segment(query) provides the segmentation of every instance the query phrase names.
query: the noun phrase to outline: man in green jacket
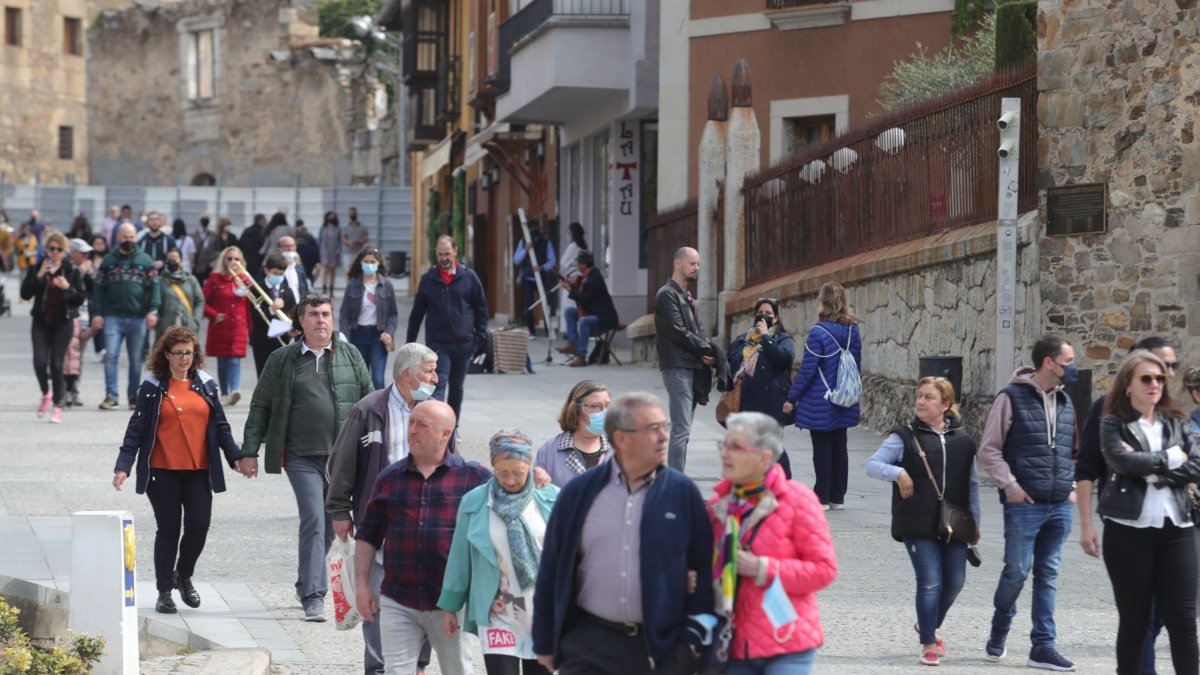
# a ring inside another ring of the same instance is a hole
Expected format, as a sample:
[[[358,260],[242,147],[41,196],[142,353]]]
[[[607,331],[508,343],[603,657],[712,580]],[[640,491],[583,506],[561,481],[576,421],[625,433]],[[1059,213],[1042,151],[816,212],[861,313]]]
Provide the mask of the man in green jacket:
[[[284,467],[296,498],[300,515],[297,596],[304,609],[306,621],[325,621],[324,606],[327,584],[324,561],[333,538],[332,521],[326,518],[325,499],[328,488],[326,465],[332,446],[348,413],[359,400],[374,390],[369,371],[358,350],[342,336],[335,336],[332,299],[324,293],[308,292],[297,308],[303,338],[274,352],[268,359],[253,394],[244,432],[243,458],[251,458],[250,473],[256,472],[259,447],[265,443],[265,471],[279,474]]]
[[[105,360],[106,399],[98,406],[105,411],[119,406],[118,390],[120,349],[122,339],[126,342],[129,364],[127,395],[130,409],[134,408],[135,396],[141,381],[141,365],[145,355],[147,332],[156,328],[161,300],[157,267],[153,259],[137,247],[135,227],[131,224],[124,223],[116,229],[117,248],[104,259],[99,268],[91,302],[92,325],[97,330],[103,330],[107,353]]]

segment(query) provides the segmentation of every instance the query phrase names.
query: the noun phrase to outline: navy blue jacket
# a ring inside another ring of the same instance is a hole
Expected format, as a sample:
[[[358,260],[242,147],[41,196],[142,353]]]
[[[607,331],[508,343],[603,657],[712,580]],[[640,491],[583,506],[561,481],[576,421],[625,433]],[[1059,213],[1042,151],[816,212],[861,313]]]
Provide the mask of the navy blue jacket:
[[[758,357],[756,370],[752,375],[743,379],[740,410],[759,412],[769,415],[785,426],[792,424],[793,420],[791,415],[782,411],[791,383],[791,369],[795,356],[794,340],[787,332],[780,329],[777,335],[766,334],[760,340],[762,350]],[[731,375],[736,373],[741,366],[748,333],[743,333],[734,340],[728,351],[728,364]]]
[[[682,638],[699,647],[696,636],[689,625],[689,618],[713,612],[711,576],[713,538],[705,504],[696,485],[684,474],[663,465],[647,493],[640,528],[640,556],[644,633],[652,664],[664,660]],[[575,592],[576,568],[584,522],[597,495],[612,477],[616,461],[608,461],[566,483],[547,524],[535,594],[532,634],[535,654],[553,654],[557,665],[560,661],[559,648],[563,634],[579,621]],[[694,594],[687,594],[687,574],[689,570],[697,571],[700,581]]]
[[[861,352],[862,346],[860,325],[856,324],[845,324],[827,321],[821,321],[811,329],[807,338],[801,366],[787,395],[787,400],[795,405],[795,424],[798,428],[819,431],[830,431],[858,426],[861,410],[857,403],[848,408],[835,405],[827,400],[826,381],[831,389],[836,388],[841,348],[845,348],[849,341],[849,348],[861,372],[862,365]],[[851,336],[850,331],[851,326],[855,327]],[[823,373],[825,381],[820,378]]]
[[[433,266],[421,277],[409,318],[406,342],[416,341],[422,323],[428,312],[429,320],[426,324],[424,344],[471,344],[477,346],[486,343],[489,312],[481,281],[475,272],[459,262],[449,285],[444,282],[437,266]]]
[[[1003,456],[1021,488],[1035,501],[1060,502],[1068,498],[1074,488],[1075,466],[1072,460],[1075,434],[1075,409],[1067,394],[1061,389],[1054,392],[1056,423],[1052,434],[1049,428],[1043,395],[1034,385],[1018,381],[1011,383],[1000,391],[1008,396],[1012,407],[1012,419],[1003,444]],[[1001,490],[1002,503],[1005,496]],[[1053,448],[1050,442],[1053,437]]]
[[[123,443],[120,448],[115,470],[130,474],[135,462],[137,467],[136,491],[139,495],[145,492],[150,479],[149,462],[156,440],[157,428],[163,395],[169,385],[149,375],[137,392],[135,410],[129,421]],[[242,457],[241,450],[234,440],[218,396],[217,383],[206,372],[198,371],[192,382],[192,388],[204,398],[210,409],[207,426],[206,443],[209,458],[210,488],[213,492],[224,492],[225,486],[219,450],[223,450],[229,466],[234,468],[234,462]]]

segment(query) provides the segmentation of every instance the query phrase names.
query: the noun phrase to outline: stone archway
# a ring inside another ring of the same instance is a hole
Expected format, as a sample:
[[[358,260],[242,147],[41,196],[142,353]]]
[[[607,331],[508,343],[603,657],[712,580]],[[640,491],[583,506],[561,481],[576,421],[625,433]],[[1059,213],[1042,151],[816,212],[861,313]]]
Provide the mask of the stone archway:
[[[202,172],[196,174],[190,181],[190,186],[196,186],[211,187],[216,186],[216,178],[211,174],[206,172]]]

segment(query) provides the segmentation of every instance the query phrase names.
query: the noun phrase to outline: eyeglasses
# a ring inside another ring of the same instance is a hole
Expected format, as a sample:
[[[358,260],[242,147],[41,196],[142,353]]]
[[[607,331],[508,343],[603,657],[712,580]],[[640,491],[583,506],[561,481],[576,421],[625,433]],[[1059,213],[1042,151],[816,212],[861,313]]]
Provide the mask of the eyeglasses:
[[[46,247],[45,250],[50,253],[54,253],[61,252],[64,250],[62,247]]]
[[[190,358],[194,355],[195,351],[174,351],[166,353],[171,357],[179,359]]]
[[[1148,386],[1152,383],[1157,382],[1157,384],[1161,385],[1165,384],[1167,377],[1162,374],[1155,375],[1147,374],[1143,374],[1137,378],[1143,384]]]
[[[718,453],[728,449],[730,452],[749,453],[761,452],[763,449],[747,446],[743,447],[735,444],[729,444],[722,440],[717,440],[716,443]]]
[[[1164,362],[1165,366],[1170,370],[1174,372],[1178,371],[1180,366],[1179,362]]]
[[[578,401],[582,410],[588,412],[598,412],[605,411],[609,406],[609,402],[599,403],[586,403],[582,401]]]
[[[665,422],[651,424],[641,429],[623,428],[619,430],[629,433],[648,433],[652,435],[656,435],[660,433],[665,433],[669,434],[671,426],[669,421]]]

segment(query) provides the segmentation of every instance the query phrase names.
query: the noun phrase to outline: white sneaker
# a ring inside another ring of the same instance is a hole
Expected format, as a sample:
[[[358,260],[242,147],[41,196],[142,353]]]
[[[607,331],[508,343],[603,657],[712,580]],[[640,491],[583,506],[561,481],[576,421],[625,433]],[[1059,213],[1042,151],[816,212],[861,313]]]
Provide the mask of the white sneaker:
[[[93,360],[96,363],[102,363],[105,361],[107,353],[106,349],[102,349],[101,351],[97,353]]]
[[[228,395],[223,405],[232,406],[236,404],[240,401],[241,396],[239,391],[235,390]]]

